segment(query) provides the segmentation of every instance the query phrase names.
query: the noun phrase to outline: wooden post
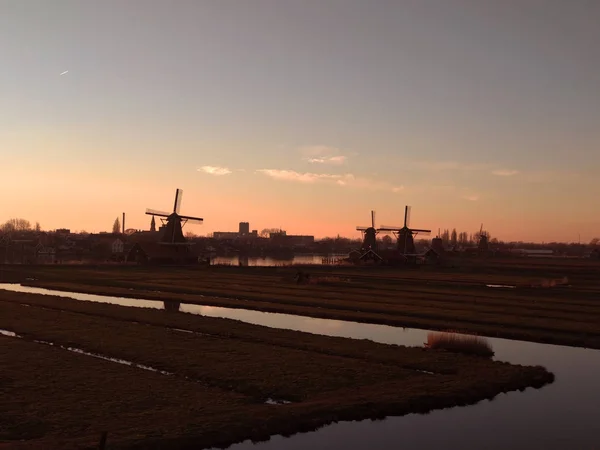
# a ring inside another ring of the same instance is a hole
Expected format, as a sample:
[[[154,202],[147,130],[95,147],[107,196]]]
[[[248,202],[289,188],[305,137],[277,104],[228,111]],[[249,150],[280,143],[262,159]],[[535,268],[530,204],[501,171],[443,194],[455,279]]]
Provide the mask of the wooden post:
[[[105,450],[106,446],[107,438],[107,432],[105,431],[103,431],[101,435],[101,436],[98,448],[100,450]]]

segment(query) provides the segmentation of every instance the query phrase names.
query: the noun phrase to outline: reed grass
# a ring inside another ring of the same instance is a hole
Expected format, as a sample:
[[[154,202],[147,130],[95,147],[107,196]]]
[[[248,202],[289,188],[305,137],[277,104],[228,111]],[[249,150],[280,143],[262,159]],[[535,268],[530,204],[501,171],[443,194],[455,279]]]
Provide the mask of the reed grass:
[[[487,339],[479,336],[461,334],[454,332],[428,332],[426,347],[435,350],[443,350],[470,355],[486,357],[491,357],[495,354],[491,345]]]

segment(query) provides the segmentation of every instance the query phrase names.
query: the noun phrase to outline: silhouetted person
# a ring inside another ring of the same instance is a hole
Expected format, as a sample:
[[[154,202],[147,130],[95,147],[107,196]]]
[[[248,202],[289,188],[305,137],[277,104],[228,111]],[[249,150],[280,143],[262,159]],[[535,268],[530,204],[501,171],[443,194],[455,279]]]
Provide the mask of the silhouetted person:
[[[305,273],[299,270],[295,278],[297,284],[304,284],[308,283],[310,279],[310,275]]]
[[[180,308],[180,302],[176,301],[165,300],[164,303],[164,307],[165,311],[172,312],[178,312]]]

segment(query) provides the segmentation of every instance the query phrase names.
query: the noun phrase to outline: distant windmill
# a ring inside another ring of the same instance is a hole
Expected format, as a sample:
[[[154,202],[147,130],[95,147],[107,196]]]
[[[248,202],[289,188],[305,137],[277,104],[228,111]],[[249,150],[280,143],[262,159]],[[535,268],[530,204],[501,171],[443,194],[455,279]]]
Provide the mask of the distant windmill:
[[[177,188],[174,203],[173,212],[169,213],[150,209],[145,210],[147,215],[160,217],[164,225],[164,232],[160,240],[160,244],[168,244],[173,245],[182,244],[187,245],[187,241],[183,234],[183,227],[186,223],[203,224],[203,218],[179,215],[183,191]]]
[[[370,250],[377,252],[377,237],[378,231],[375,227],[375,211],[371,211],[371,226],[367,227],[361,226],[357,226],[357,230],[363,232],[363,240],[362,249],[364,253]]]
[[[483,224],[482,222],[480,229],[479,235],[478,250],[481,252],[488,252],[489,248],[489,238],[488,233],[483,231]]]
[[[397,238],[397,248],[399,253],[403,255],[416,255],[416,250],[414,242],[414,235],[420,234],[423,235],[428,235],[432,232],[430,230],[410,228],[410,215],[411,209],[410,205],[405,207],[404,223],[403,227],[383,226],[377,231],[392,232]]]

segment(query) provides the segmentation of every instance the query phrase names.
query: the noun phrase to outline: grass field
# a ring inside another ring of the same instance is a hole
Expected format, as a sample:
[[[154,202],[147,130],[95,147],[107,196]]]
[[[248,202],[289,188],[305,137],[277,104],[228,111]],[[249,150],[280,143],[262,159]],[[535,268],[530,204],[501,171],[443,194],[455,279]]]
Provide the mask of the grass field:
[[[400,269],[337,267],[312,267],[306,269],[317,282],[298,285],[293,281],[297,268],[250,268],[226,267],[153,269],[141,267],[26,267],[4,266],[0,279],[62,290],[162,300],[174,300],[191,303],[375,323],[440,330],[450,329],[462,332],[550,343],[600,348],[600,263],[591,260],[522,258],[513,260],[465,260],[457,263],[458,267],[425,267],[415,270]],[[552,280],[562,280],[568,279],[568,286],[543,287],[553,285]],[[515,288],[491,288],[486,285],[507,285]]]
[[[0,329],[16,332],[21,338],[0,336],[0,442],[15,444],[14,448],[65,449],[95,448],[102,431],[108,431],[109,448],[142,448],[187,449],[229,444],[246,439],[265,439],[270,435],[312,430],[333,421],[384,417],[472,403],[508,391],[534,386],[540,387],[554,379],[544,368],[519,366],[436,350],[395,346],[260,327],[232,320],[84,302],[57,297],[0,291]],[[69,348],[167,371],[168,375],[75,353]],[[266,404],[270,399],[291,401],[280,405]]]

